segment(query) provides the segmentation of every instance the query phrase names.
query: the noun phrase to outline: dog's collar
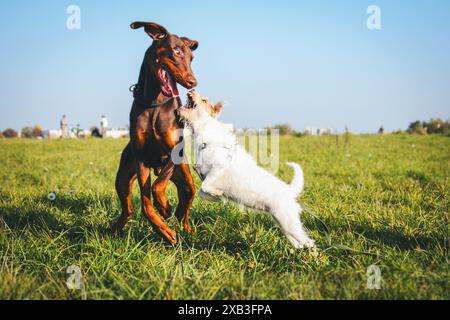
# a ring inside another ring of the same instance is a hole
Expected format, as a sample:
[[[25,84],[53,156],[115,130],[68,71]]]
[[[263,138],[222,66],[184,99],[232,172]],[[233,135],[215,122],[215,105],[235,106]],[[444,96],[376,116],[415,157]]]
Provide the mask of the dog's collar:
[[[207,148],[208,147],[222,148],[232,150],[238,145],[239,145],[238,142],[234,142],[236,143],[232,145],[218,144],[212,143],[208,143],[202,142],[204,143],[199,144],[199,150],[201,151]]]
[[[129,91],[133,93],[133,98],[142,105],[146,107],[147,108],[154,108],[165,104],[174,99],[179,97],[179,95],[176,95],[169,97],[161,102],[157,102],[154,100],[150,101],[145,99],[140,96],[138,96],[137,84],[132,84],[134,85],[130,86]]]
[[[155,107],[166,104],[167,102],[172,101],[170,100],[180,97],[177,95],[170,97],[166,99],[161,102],[159,102],[153,101],[150,105],[151,107]]]

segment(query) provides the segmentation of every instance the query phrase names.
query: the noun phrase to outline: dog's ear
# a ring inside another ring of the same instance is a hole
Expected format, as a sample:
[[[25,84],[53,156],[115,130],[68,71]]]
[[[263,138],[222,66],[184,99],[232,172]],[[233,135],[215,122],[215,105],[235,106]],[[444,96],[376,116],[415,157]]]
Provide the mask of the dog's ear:
[[[179,38],[182,39],[185,44],[193,51],[197,49],[199,44],[198,41],[189,39],[190,38],[184,37]]]
[[[144,27],[145,32],[154,40],[161,40],[165,39],[168,35],[169,34],[167,30],[162,26],[158,24],[150,22],[134,22],[129,26],[133,29],[138,29],[142,27]]]
[[[225,104],[222,100],[221,102],[216,103],[213,107],[214,116],[217,117],[219,115]]]

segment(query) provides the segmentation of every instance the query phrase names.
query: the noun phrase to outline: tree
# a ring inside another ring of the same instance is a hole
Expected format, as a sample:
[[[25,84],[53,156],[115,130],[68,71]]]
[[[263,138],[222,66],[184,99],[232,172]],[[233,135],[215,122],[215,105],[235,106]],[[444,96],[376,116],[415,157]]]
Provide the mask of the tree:
[[[427,130],[426,129],[421,121],[416,121],[412,123],[411,123],[408,128],[407,131],[408,133],[413,134],[427,134]]]
[[[423,121],[424,122],[416,121],[409,125],[407,132],[411,134],[450,134],[450,121],[444,121],[439,118],[432,118],[429,122]]]
[[[14,138],[18,137],[18,133],[13,129],[9,128],[4,131],[3,132],[3,136],[6,138]]]
[[[439,118],[435,118],[430,120],[430,122],[426,123],[427,131],[430,134],[437,134],[435,133],[442,134],[448,134],[450,131],[450,122],[448,121],[443,121],[443,120]]]
[[[39,137],[43,137],[44,133],[43,130],[40,125],[35,125],[32,130],[32,133],[33,137],[37,138]]]
[[[33,129],[30,127],[24,127],[23,129],[22,127],[21,133],[21,137],[24,138],[32,138],[33,136],[33,131],[32,133]]]
[[[21,136],[24,138],[34,138],[43,137],[43,132],[42,128],[38,125],[33,126],[35,127],[24,127],[21,131]]]

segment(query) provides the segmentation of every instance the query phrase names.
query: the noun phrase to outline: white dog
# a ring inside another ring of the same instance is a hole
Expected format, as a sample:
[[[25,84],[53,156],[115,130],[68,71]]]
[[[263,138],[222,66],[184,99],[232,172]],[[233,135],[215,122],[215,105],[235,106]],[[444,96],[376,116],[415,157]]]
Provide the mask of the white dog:
[[[200,196],[215,199],[223,197],[252,208],[270,213],[278,222],[290,242],[297,248],[314,247],[314,241],[308,236],[303,227],[299,216],[301,208],[296,199],[303,189],[303,173],[301,167],[294,163],[287,163],[294,171],[294,178],[290,185],[282,181],[264,169],[258,166],[256,162],[237,141],[235,136],[226,125],[217,121],[217,117],[223,106],[223,102],[213,105],[205,98],[201,97],[198,93],[191,91],[188,95],[188,103],[179,110],[180,116],[187,121],[193,130],[195,147],[197,151],[197,162],[195,169],[203,181],[201,187]]]

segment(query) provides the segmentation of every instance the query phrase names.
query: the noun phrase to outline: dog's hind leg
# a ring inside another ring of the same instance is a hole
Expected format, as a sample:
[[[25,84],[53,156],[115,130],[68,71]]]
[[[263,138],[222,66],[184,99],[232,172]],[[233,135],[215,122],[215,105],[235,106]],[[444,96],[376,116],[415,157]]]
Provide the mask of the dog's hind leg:
[[[186,163],[182,163],[179,165],[175,166],[174,173],[172,179],[177,188],[178,195],[179,201],[175,214],[177,218],[183,226],[184,231],[190,233],[192,229],[189,222],[189,210],[192,205],[195,195],[195,186],[189,167]]]
[[[137,163],[137,176],[141,193],[141,200],[142,208],[144,213],[158,233],[159,233],[168,241],[173,244],[177,244],[177,235],[175,231],[169,227],[164,219],[157,211],[153,206],[151,200],[151,178],[150,169],[144,165],[145,164],[139,161]]]
[[[313,241],[306,232],[299,217],[300,207],[296,202],[290,205],[286,205],[286,201],[284,204],[285,205],[274,208],[272,207],[270,211],[281,227],[283,232],[286,236],[291,244],[298,249],[306,247],[315,247],[314,239]]]
[[[163,166],[159,172],[157,179],[153,182],[152,189],[153,203],[159,212],[164,218],[168,218],[172,210],[172,208],[168,202],[165,192],[169,181],[173,174],[174,168],[174,163],[170,160]]]
[[[117,173],[115,185],[116,189],[121,205],[122,210],[121,215],[113,225],[112,228],[112,233],[119,233],[130,219],[133,213],[131,192],[133,184],[136,178],[136,167],[130,144],[128,144],[123,151],[121,157],[119,168]]]

